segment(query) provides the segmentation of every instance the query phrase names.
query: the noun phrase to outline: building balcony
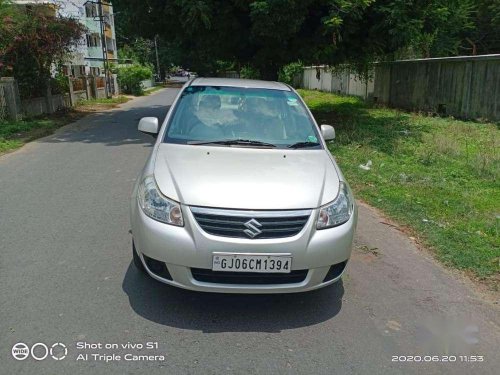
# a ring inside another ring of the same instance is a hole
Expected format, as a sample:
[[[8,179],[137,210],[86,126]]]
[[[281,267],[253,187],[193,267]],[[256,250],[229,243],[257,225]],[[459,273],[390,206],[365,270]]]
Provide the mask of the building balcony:
[[[87,57],[94,58],[101,58],[102,60],[103,55],[103,51],[101,47],[88,47],[87,50]]]
[[[98,20],[94,20],[93,18],[86,18],[85,21],[85,25],[89,31],[89,32],[94,33],[100,33],[100,24]]]

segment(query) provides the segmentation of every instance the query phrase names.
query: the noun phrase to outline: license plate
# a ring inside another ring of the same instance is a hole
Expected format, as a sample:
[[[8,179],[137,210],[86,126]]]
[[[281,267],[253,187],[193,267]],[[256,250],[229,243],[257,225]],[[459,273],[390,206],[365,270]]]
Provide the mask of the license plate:
[[[244,272],[267,273],[290,273],[291,267],[292,257],[287,254],[285,255],[270,255],[237,254],[213,254],[213,260],[212,271]]]

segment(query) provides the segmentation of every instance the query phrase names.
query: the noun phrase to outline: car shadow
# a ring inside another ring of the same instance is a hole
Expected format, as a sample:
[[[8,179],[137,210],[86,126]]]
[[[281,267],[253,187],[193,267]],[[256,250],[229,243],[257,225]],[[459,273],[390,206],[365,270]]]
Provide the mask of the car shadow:
[[[136,313],[146,319],[162,325],[183,329],[196,330],[208,333],[229,332],[279,332],[284,330],[314,325],[330,319],[338,314],[341,310],[344,291],[342,280],[333,285],[314,291],[303,293],[260,295],[205,293],[185,290],[160,283],[136,269],[132,262],[128,268],[121,286],[129,298],[130,304]]]

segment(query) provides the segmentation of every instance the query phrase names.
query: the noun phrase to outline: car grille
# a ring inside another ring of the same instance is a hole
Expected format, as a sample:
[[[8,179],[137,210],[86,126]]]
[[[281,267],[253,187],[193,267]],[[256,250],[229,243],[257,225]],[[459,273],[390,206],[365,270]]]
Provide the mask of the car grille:
[[[206,232],[213,235],[228,237],[252,239],[269,239],[290,237],[296,235],[303,229],[311,214],[311,210],[285,211],[251,211],[227,210],[191,207],[191,211],[200,227]]]
[[[201,282],[228,284],[264,285],[267,284],[288,284],[299,283],[305,280],[308,270],[295,270],[287,274],[281,273],[262,273],[240,272],[231,272],[213,271],[209,269],[191,268],[191,271],[194,279]]]

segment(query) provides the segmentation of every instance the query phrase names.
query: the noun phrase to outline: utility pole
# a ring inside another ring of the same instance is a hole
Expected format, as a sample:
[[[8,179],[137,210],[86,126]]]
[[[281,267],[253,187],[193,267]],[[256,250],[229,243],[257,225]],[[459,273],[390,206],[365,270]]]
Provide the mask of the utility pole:
[[[155,35],[154,40],[155,49],[156,57],[157,72],[158,78],[160,81],[162,80],[160,68],[159,57],[158,52],[158,48],[157,41],[158,35]]]
[[[93,1],[89,0],[84,3],[84,7],[88,3],[94,4],[98,6],[98,15],[92,18],[95,20],[98,20],[100,25],[101,43],[103,57],[103,61],[105,78],[105,92],[106,98],[111,98],[111,86],[109,72],[109,63],[107,55],[107,48],[105,30],[105,17],[103,13],[103,5],[111,5],[110,3],[104,2],[101,0]]]

